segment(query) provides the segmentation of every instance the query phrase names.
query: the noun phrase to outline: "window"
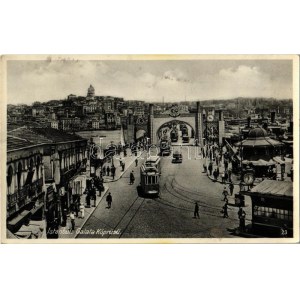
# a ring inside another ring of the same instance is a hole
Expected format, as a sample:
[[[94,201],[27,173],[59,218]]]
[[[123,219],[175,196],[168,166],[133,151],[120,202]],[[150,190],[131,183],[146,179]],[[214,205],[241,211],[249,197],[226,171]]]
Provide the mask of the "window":
[[[293,215],[292,211],[282,209],[267,207],[258,206],[254,206],[253,214],[256,216],[272,218],[286,220],[291,220],[293,219]]]

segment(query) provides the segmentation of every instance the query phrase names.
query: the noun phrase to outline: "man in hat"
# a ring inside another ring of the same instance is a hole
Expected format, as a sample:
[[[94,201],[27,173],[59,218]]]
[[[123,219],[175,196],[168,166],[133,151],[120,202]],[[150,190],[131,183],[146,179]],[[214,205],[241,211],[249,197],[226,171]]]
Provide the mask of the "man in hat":
[[[132,170],[130,174],[130,185],[132,185],[133,184],[135,179],[134,175],[134,171]]]
[[[227,195],[228,197],[228,192],[226,188],[226,186],[225,186],[223,191],[222,194],[224,197],[223,201],[228,201]]]
[[[197,218],[195,217],[199,218],[199,207],[198,202],[195,202],[194,214],[194,218]]]
[[[107,204],[108,205],[107,208],[110,209],[111,208],[112,198],[111,193],[109,192],[106,198]]]

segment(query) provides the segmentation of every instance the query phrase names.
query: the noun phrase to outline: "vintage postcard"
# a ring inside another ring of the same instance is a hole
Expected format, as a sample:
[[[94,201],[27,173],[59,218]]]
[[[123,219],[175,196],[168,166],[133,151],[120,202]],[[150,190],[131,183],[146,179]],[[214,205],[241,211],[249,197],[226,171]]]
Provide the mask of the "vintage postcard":
[[[7,55],[1,57],[1,210],[1,243],[299,243],[299,56],[294,55]]]

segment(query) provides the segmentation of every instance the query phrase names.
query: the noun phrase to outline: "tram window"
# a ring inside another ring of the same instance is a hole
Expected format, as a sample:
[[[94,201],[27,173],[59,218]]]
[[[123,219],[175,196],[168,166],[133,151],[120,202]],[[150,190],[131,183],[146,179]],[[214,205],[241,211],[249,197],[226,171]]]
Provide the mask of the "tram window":
[[[149,184],[153,184],[154,183],[153,180],[153,176],[149,176]]]

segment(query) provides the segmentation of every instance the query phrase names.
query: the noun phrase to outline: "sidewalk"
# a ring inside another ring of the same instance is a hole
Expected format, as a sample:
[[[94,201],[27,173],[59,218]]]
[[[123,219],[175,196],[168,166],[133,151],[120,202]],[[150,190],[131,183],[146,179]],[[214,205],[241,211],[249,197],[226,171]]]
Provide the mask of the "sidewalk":
[[[141,161],[142,159],[140,158],[144,152],[138,152],[136,157],[134,154],[128,154],[125,158],[123,154],[119,155],[115,155],[113,159],[114,164],[116,168],[116,172],[114,180],[111,175],[109,176],[103,175],[104,183],[106,183],[113,182],[119,180],[130,166],[134,163],[137,158],[138,160],[138,164],[137,168],[141,166]],[[105,169],[108,165],[111,169],[112,163],[113,162],[106,162],[102,167],[102,169],[104,165]],[[123,172],[122,169],[120,165],[120,159],[124,164],[125,162],[125,167]],[[100,174],[101,168],[100,168],[96,170],[96,174],[97,176]]]
[[[97,194],[96,201],[96,205],[89,208],[85,207],[85,215],[84,219],[75,217],[75,230],[71,232],[70,230],[71,226],[71,220],[68,214],[67,223],[65,227],[59,227],[59,235],[58,239],[74,239],[79,233],[81,229],[88,220],[95,210],[105,197],[109,189],[108,187],[104,185],[104,190],[101,194],[101,196],[98,196],[98,191]],[[137,156],[129,154],[125,158],[122,153],[122,155],[114,156],[114,163],[116,167],[116,173],[114,181],[111,176],[104,176],[104,183],[108,183],[113,182],[119,180],[132,164],[135,162],[136,158],[138,158],[138,167],[141,166],[141,159],[139,159],[143,152],[139,152]],[[123,173],[119,163],[120,159],[125,163],[125,167]],[[81,202],[85,204],[86,195],[81,195]],[[96,170],[96,175],[99,175],[101,169],[100,168]],[[104,166],[110,166],[111,168],[111,163],[105,163]],[[93,201],[90,202],[93,204]]]
[[[93,204],[94,201],[91,201],[91,207],[85,207],[84,218],[76,217],[75,218],[75,230],[71,232],[70,229],[72,227],[71,222],[69,215],[68,215],[67,219],[67,223],[65,227],[59,227],[59,232],[58,239],[75,239],[81,229],[93,213],[96,208],[100,203],[106,195],[109,189],[109,188],[104,186],[104,190],[101,194],[101,196],[98,196],[98,192],[97,191],[96,204],[94,207]],[[86,195],[82,195],[81,198],[81,202],[85,204],[85,201]]]

